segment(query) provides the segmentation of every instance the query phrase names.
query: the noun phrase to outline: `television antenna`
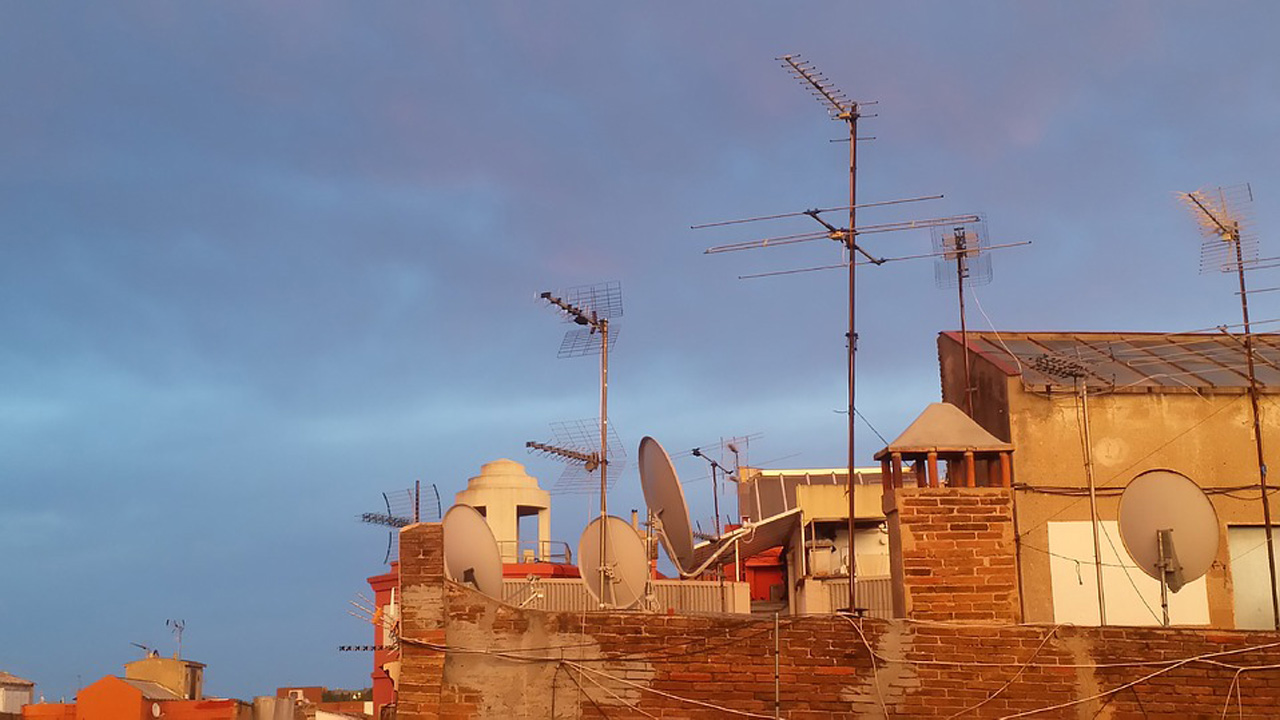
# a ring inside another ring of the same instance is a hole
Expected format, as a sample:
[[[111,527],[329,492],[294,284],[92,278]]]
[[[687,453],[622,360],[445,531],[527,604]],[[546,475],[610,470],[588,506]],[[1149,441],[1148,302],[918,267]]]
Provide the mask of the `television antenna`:
[[[719,505],[718,473],[723,473],[727,481],[732,475],[731,471],[724,467],[714,459],[704,454],[699,447],[695,447],[690,452],[692,456],[701,458],[709,463],[711,470],[714,520],[712,535],[714,539],[718,540],[721,534],[721,521]]]
[[[1253,200],[1251,186],[1246,184],[1225,188],[1216,188],[1179,194],[1196,220],[1204,239],[1201,250],[1201,273],[1212,272],[1235,273],[1238,279],[1248,383],[1248,391],[1251,407],[1270,579],[1274,628],[1280,631],[1280,591],[1277,587],[1277,572],[1262,434],[1258,385],[1256,375],[1245,271],[1252,269],[1263,269],[1275,265],[1261,265],[1257,255],[1257,239],[1250,227],[1248,210]]]
[[[181,659],[182,637],[185,627],[185,621],[180,619],[168,619],[166,622],[166,627],[169,627],[175,636],[177,645],[177,654],[175,657]]]
[[[613,427],[608,427],[608,442],[605,452],[601,454],[598,434],[600,425],[599,418],[550,423],[554,440],[550,443],[532,441],[526,442],[526,447],[529,451],[556,458],[565,463],[565,468],[556,484],[552,489],[552,493],[577,494],[586,494],[597,491],[595,474],[601,467],[600,457],[606,457],[609,465],[613,470],[607,481],[611,488],[626,466],[626,453]]]
[[[1080,402],[1083,452],[1090,506],[1090,520],[1094,553],[1100,625],[1107,626],[1105,595],[1101,557],[1099,523],[1088,402],[1088,378],[1099,376],[1082,362],[1064,355],[1044,353],[1031,359],[1031,365],[1044,375],[1072,380],[1077,398]],[[968,345],[966,340],[964,347],[966,362],[966,386],[968,389]]]
[[[876,103],[852,101],[811,63],[797,55],[785,55],[777,58],[792,76],[808,89],[827,110],[831,118],[845,123],[848,129],[848,205],[696,225],[694,229],[805,216],[820,224],[823,229],[713,247],[706,250],[707,254],[793,244],[828,239],[839,242],[846,257],[842,264],[762,273],[744,277],[764,277],[838,268],[847,269],[847,330],[846,334],[847,386],[847,469],[850,487],[855,475],[855,415],[857,334],[856,329],[856,267],[865,264],[881,265],[887,262],[923,257],[932,257],[932,253],[915,256],[892,258],[874,256],[858,242],[857,236],[977,222],[982,219],[975,215],[967,215],[857,226],[857,209],[938,199],[938,195],[892,200],[859,205],[857,198],[857,127],[864,107]],[[855,492],[849,492],[848,529],[851,543],[856,534]],[[849,576],[850,608],[856,605],[856,569],[851,561]],[[842,228],[824,218],[824,213],[847,212],[847,225]]]
[[[965,409],[968,415],[973,416],[973,396],[975,389],[972,383],[970,354],[968,342],[965,299],[965,288],[990,284],[993,274],[990,254],[986,252],[989,245],[988,233],[985,218],[976,222],[951,226],[936,226],[931,229],[934,253],[938,256],[935,262],[935,280],[939,288],[955,288],[957,292],[963,361]]]
[[[429,486],[435,500],[435,512],[423,513],[421,507],[421,482],[416,480],[412,488],[381,494],[384,500],[385,512],[363,513],[360,517],[361,522],[390,528],[386,553],[384,559],[384,564],[391,563],[398,550],[395,541],[399,529],[424,520],[432,521],[441,519],[440,499],[438,491],[434,483]]]
[[[608,360],[611,343],[616,340],[616,333],[611,333],[611,320],[622,316],[623,310],[620,283],[615,281],[599,284],[570,288],[557,295],[550,291],[541,293],[539,297],[557,309],[566,321],[579,326],[566,332],[558,356],[562,358],[595,355],[600,355],[599,376],[599,440],[594,453],[548,445],[527,445],[534,449],[574,461],[599,472],[601,523],[607,516],[607,502],[610,428],[608,422]],[[608,558],[609,533],[600,531],[598,539],[600,545],[598,557]],[[601,563],[601,587],[605,584],[606,565]]]
[[[1168,592],[1178,592],[1184,585],[1201,577],[1213,563],[1217,555],[1219,543],[1219,523],[1213,504],[1198,485],[1182,474],[1169,470],[1158,469],[1144,472],[1133,479],[1124,490],[1119,503],[1119,529],[1124,546],[1137,565],[1146,573],[1161,582],[1161,599],[1164,625],[1169,626]]]
[[[502,562],[497,543],[484,517],[474,508],[468,505],[456,504],[445,515],[443,522],[444,568],[447,578],[471,587],[486,595],[501,600],[503,596]]]

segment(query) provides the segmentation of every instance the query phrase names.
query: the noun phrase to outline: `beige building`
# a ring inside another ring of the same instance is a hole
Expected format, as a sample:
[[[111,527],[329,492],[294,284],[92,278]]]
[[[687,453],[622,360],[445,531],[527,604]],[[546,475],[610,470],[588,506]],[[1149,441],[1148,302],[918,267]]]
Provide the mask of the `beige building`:
[[[467,488],[455,495],[455,503],[471,506],[484,515],[499,547],[504,563],[547,561],[553,554],[550,526],[550,494],[538,486],[537,479],[527,474],[523,465],[508,459],[500,459],[483,465],[480,474],[469,479]],[[536,517],[536,537],[521,536],[521,518]]]
[[[984,429],[1014,446],[1012,470],[1024,621],[1099,624],[1101,604],[1109,625],[1148,625],[1160,623],[1160,586],[1129,559],[1116,525],[1120,493],[1135,476],[1149,469],[1169,469],[1191,478],[1211,497],[1221,527],[1217,558],[1205,576],[1169,597],[1172,624],[1269,629],[1273,620],[1257,461],[1243,343],[1229,334],[1070,333],[969,333],[972,415]],[[1280,335],[1256,335],[1257,376],[1261,387],[1262,428],[1267,460],[1280,450]],[[958,333],[942,333],[938,339],[943,399],[964,409],[966,403],[963,351]],[[1099,600],[1088,487],[1090,469],[1096,488],[1104,600]]]
[[[125,679],[152,682],[172,692],[179,698],[189,700],[199,700],[203,698],[203,675],[205,664],[178,658],[167,658],[153,654],[146,658],[130,662],[125,664]]]

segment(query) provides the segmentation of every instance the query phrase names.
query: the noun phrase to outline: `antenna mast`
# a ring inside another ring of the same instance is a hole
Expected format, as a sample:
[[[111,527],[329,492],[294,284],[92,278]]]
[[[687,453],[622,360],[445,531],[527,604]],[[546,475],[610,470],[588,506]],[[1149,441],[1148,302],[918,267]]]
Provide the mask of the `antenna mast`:
[[[166,626],[172,629],[177,642],[177,653],[174,658],[181,659],[182,637],[185,626],[184,620],[178,619],[170,619],[166,621]]]
[[[855,241],[857,189],[857,125],[860,114],[859,102],[851,101],[809,62],[792,55],[785,55],[781,59],[791,74],[803,84],[807,84],[816,98],[827,107],[832,118],[846,123],[849,134],[848,191],[848,224],[842,240],[849,258],[848,271],[848,328],[846,336],[847,358],[847,462],[849,573],[849,610],[853,613],[856,607],[856,558],[854,550],[856,533],[855,447],[856,352],[857,345],[856,322],[856,264],[853,257],[858,249]]]
[[[1245,274],[1245,270],[1258,265],[1256,238],[1244,232],[1245,217],[1241,206],[1253,202],[1251,187],[1246,184],[1232,188],[1219,188],[1180,194],[1200,226],[1203,237],[1201,273],[1214,269],[1223,272],[1235,272],[1238,278],[1248,378],[1248,393],[1251,406],[1270,579],[1274,628],[1280,631],[1280,590],[1276,586],[1277,575],[1266,466],[1264,454],[1259,401]]]
[[[935,279],[939,287],[957,287],[964,375],[964,408],[968,415],[973,416],[973,398],[974,388],[972,383],[970,354],[967,337],[967,324],[965,300],[965,289],[967,285],[981,285],[989,283],[992,279],[991,258],[986,252],[988,248],[988,235],[984,218],[977,222],[957,225],[951,227],[935,226],[932,230],[934,254],[938,257],[935,267]],[[954,261],[954,271],[949,267],[950,261]]]
[[[528,444],[531,448],[557,455],[566,459],[578,461],[599,471],[600,485],[600,516],[601,530],[599,539],[602,602],[607,605],[613,605],[612,591],[605,591],[610,570],[607,566],[607,535],[606,528],[609,454],[609,431],[607,405],[608,389],[608,357],[611,340],[609,319],[622,316],[621,288],[618,282],[572,288],[558,296],[550,292],[542,292],[538,297],[558,309],[568,321],[583,327],[566,332],[558,357],[573,357],[598,353],[600,358],[599,407],[599,446],[593,458],[575,457],[574,451],[537,444]],[[599,335],[598,344],[593,342],[593,335]]]
[[[1086,366],[1072,359],[1056,355],[1044,354],[1034,357],[1031,364],[1041,372],[1047,375],[1072,379],[1081,408],[1083,453],[1090,505],[1090,518],[1094,553],[1100,625],[1107,626],[1105,596],[1100,548],[1099,518],[1098,513],[1088,403],[1087,377],[1093,375]],[[966,341],[965,352],[967,361],[968,348]]]

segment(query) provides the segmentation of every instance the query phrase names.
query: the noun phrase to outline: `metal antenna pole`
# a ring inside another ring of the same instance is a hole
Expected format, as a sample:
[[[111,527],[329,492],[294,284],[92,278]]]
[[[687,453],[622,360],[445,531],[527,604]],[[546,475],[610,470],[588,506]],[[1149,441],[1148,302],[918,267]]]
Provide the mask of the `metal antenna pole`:
[[[601,340],[600,393],[600,452],[599,456],[600,484],[600,515],[601,521],[600,544],[600,577],[601,596],[607,598],[606,603],[613,607],[614,601],[612,584],[608,583],[607,540],[607,475],[608,466],[607,453],[608,426],[607,409],[608,373],[608,344],[609,324],[607,319],[599,319],[599,329]]]
[[[962,350],[965,388],[964,393],[967,415],[973,417],[973,394],[966,319],[964,291],[967,272],[967,242],[964,227],[955,228],[957,290],[962,343]]]
[[[1256,379],[1254,355],[1239,223],[1233,222],[1230,229],[1230,234],[1234,247],[1241,302],[1244,338],[1249,386],[1249,395],[1255,439],[1256,458],[1259,471],[1259,483],[1263,513],[1270,579],[1274,628],[1280,631],[1280,590],[1276,585],[1277,575],[1273,534],[1267,479],[1267,466],[1265,462],[1258,388]]]
[[[1099,517],[1097,507],[1097,501],[1092,452],[1091,433],[1088,406],[1087,382],[1077,375],[1076,382],[1082,408],[1082,419],[1085,448],[1085,466],[1089,492],[1092,536],[1095,556],[1095,570],[1100,618],[1100,625],[1107,626],[1105,597],[1100,549]]]
[[[1239,284],[1248,380],[1248,393],[1250,401],[1266,544],[1268,560],[1274,628],[1280,631],[1280,590],[1277,586],[1277,573],[1261,419],[1245,274],[1244,241],[1240,219],[1240,208],[1229,207],[1225,192],[1219,187],[1216,199],[1201,191],[1181,194],[1195,215],[1207,240],[1202,249],[1202,272],[1204,257],[1222,258],[1214,250],[1221,247],[1220,242],[1229,243],[1229,263],[1234,264]],[[1252,194],[1250,189],[1245,202],[1252,201]],[[1223,262],[1220,269],[1227,270],[1229,265]]]
[[[856,525],[855,446],[856,351],[857,347],[856,318],[856,265],[854,261],[856,217],[857,120],[859,116],[857,103],[850,103],[848,109],[842,116],[849,128],[849,208],[848,231],[845,242],[849,256],[848,277],[848,322],[847,345],[848,367],[847,458],[849,578],[849,612],[856,612],[856,556],[855,547]]]

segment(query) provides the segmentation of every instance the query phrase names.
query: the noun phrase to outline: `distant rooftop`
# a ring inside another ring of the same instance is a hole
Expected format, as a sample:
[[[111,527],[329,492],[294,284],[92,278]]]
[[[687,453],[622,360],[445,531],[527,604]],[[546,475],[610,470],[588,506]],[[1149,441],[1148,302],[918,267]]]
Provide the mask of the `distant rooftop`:
[[[1242,335],[1223,332],[1201,333],[999,332],[969,332],[968,337],[971,350],[1032,387],[1074,387],[1076,375],[1091,387],[1104,387],[1116,391],[1240,391],[1248,388],[1247,364]],[[1280,392],[1280,334],[1254,334],[1255,370],[1260,388],[1268,392]],[[944,332],[947,337],[959,343],[959,332]]]
[[[145,699],[152,700],[179,700],[184,699],[183,696],[155,682],[144,680],[125,678],[119,678],[124,682],[132,686],[140,691]]]
[[[13,685],[26,686],[34,686],[35,683],[31,681],[3,671],[0,671],[0,685],[15,686]]]

